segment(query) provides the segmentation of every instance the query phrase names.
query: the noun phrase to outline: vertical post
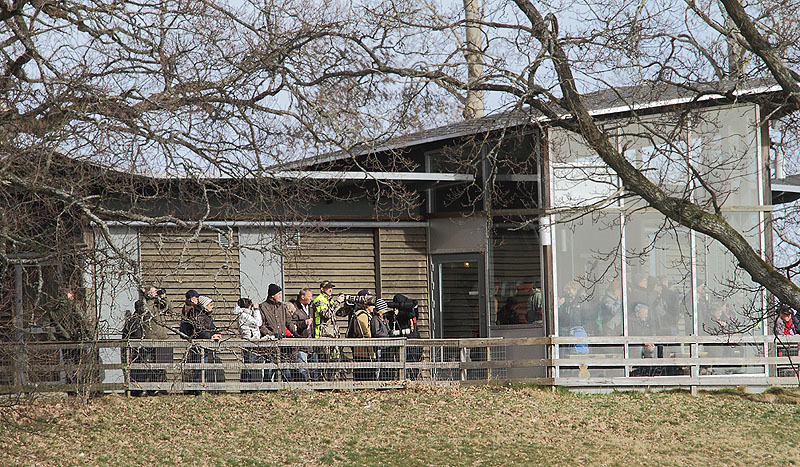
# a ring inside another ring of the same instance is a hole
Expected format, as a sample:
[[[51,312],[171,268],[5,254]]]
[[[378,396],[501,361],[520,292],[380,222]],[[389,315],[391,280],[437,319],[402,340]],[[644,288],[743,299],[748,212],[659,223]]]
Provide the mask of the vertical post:
[[[201,368],[200,372],[201,378],[201,383],[205,383],[207,378],[206,370],[206,366],[205,364],[207,360],[207,355],[208,357],[207,351],[204,347],[200,347],[200,360]]]
[[[697,342],[690,343],[690,358],[694,359],[698,359],[699,355],[698,350],[699,350],[699,346]],[[694,380],[699,377],[699,364],[692,364],[690,367],[691,375],[691,379]],[[690,387],[692,396],[697,394],[697,385],[693,384]]]
[[[21,387],[25,382],[25,368],[27,364],[27,353],[26,346],[22,345],[24,341],[23,292],[23,276],[22,265],[18,264],[14,266],[15,286],[16,295],[15,298],[15,321],[17,342],[20,344],[17,351],[13,352],[14,357],[17,369],[16,374],[17,385]]]
[[[486,359],[487,363],[492,361],[492,357],[491,359],[492,353],[492,347],[487,345],[486,350]],[[491,365],[487,365],[487,378],[486,376],[487,381],[491,380],[491,377],[492,369]]]
[[[407,372],[406,363],[406,354],[407,338],[403,338],[400,342],[398,347],[400,367],[398,377],[401,382],[406,379]]]
[[[380,228],[375,228],[373,232],[374,256],[375,280],[375,293],[378,297],[382,296],[381,266],[381,253]]]
[[[466,346],[462,346],[459,341],[459,346],[460,360],[461,363],[466,363],[468,356],[468,350]],[[460,372],[461,373],[460,377],[462,381],[466,381],[467,377],[467,372],[466,368],[462,368]]]

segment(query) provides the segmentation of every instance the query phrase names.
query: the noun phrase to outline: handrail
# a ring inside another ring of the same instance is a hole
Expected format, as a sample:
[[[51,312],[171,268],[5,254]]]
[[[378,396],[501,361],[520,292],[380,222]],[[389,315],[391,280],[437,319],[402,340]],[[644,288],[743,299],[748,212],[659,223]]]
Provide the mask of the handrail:
[[[64,390],[86,381],[98,390],[263,390],[289,387],[351,389],[374,387],[402,387],[409,379],[431,384],[475,384],[488,381],[517,380],[573,387],[679,386],[684,387],[749,384],[798,384],[798,378],[785,376],[798,367],[800,358],[777,354],[776,348],[800,348],[800,336],[723,335],[719,336],[625,336],[428,339],[386,338],[376,339],[288,339],[254,341],[236,338],[217,340],[128,340],[114,339],[85,342],[0,342],[0,352],[12,357],[0,360],[0,392],[40,390]],[[645,358],[637,352],[646,343],[683,350],[659,357]],[[291,380],[298,372],[333,373],[332,379],[305,382]],[[332,358],[306,362],[296,360],[297,351],[308,348]],[[369,381],[356,380],[357,372],[368,373]],[[651,373],[660,368],[671,369],[655,377]],[[735,351],[755,346],[756,352]],[[377,357],[377,349],[385,353],[389,358]],[[248,378],[250,373],[260,375],[254,382]],[[109,381],[108,375],[116,375],[117,380]],[[265,380],[268,374],[276,380]]]

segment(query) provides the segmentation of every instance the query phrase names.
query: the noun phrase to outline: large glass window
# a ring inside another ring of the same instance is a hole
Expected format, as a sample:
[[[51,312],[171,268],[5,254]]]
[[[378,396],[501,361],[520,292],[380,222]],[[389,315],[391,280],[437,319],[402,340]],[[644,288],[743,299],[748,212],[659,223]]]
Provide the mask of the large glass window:
[[[696,200],[709,206],[715,203],[719,206],[749,206],[758,205],[758,192],[756,154],[757,107],[753,105],[742,105],[703,111],[695,113],[691,122],[689,143],[691,159],[696,178],[694,195]]]
[[[537,229],[537,223],[526,227],[495,225],[491,243],[490,284],[490,308],[493,325],[541,325],[543,318],[543,295],[541,287],[541,265],[540,244]]]
[[[689,172],[687,164],[687,148],[686,125],[684,120],[671,116],[661,116],[657,118],[648,118],[634,124],[626,125],[620,129],[620,135],[621,149],[626,158],[651,181],[674,196],[683,197],[688,197],[691,187]]]
[[[553,172],[553,205],[560,208],[581,207],[589,205],[603,204],[614,204],[614,194],[618,189],[617,177],[613,172],[600,158],[595,151],[588,147],[578,135],[561,130],[553,130],[550,137],[551,153],[551,164]]]
[[[710,335],[735,332],[761,333],[759,318],[762,310],[762,295],[747,273],[737,266],[738,262],[731,252],[712,239],[702,234],[696,234],[696,250],[698,331],[699,335]],[[725,214],[727,221],[745,237],[753,248],[759,249],[759,213],[738,212]]]
[[[620,276],[621,266],[619,214],[596,212],[574,219],[563,217],[557,220],[555,249],[556,263],[556,295],[558,326],[558,335],[599,335],[622,336],[622,309]]]
[[[654,212],[646,213],[639,212],[625,216],[625,234],[626,280],[629,326],[628,336],[676,336],[690,335],[693,329],[692,312],[690,237],[687,229],[673,224],[662,215]]]

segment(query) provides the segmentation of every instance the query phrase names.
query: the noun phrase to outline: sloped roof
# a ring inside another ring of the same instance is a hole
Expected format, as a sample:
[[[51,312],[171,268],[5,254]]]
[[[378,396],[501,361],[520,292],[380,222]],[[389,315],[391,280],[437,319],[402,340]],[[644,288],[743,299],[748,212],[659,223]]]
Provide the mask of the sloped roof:
[[[676,105],[726,99],[731,100],[781,91],[780,87],[771,79],[760,79],[744,82],[724,81],[708,83],[670,84],[662,83],[612,88],[583,95],[584,102],[591,115],[599,116],[647,110]],[[395,137],[385,141],[357,146],[348,151],[337,151],[317,156],[304,158],[277,167],[289,169],[331,162],[355,156],[401,149],[439,141],[474,135],[537,122],[545,123],[548,119],[544,115],[531,109],[527,108],[499,112],[477,119],[466,120],[422,131]],[[563,109],[560,116],[568,117],[570,113]]]

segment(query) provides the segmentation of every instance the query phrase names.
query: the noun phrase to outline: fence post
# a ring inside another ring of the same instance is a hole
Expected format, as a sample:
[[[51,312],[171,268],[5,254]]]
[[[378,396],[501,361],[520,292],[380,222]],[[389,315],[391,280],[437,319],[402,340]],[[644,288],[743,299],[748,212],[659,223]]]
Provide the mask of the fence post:
[[[399,359],[401,366],[399,370],[399,380],[403,381],[407,379],[406,354],[407,338],[403,338],[400,342],[398,352],[399,350]]]
[[[461,348],[461,342],[459,342],[460,362],[466,363],[468,358],[468,348],[465,346]],[[460,372],[461,381],[466,381],[467,377],[467,372],[466,368],[462,368]]]
[[[486,359],[487,363],[492,361],[491,354],[492,347],[487,345],[486,350]],[[491,375],[492,369],[491,364],[488,364],[487,367],[487,374],[486,372],[487,378],[487,382],[491,380]]]
[[[699,346],[697,342],[695,342],[690,344],[690,358],[695,359],[699,359]],[[693,364],[690,366],[691,370],[691,377],[693,380],[699,378],[699,363],[697,364]],[[690,391],[692,395],[697,395],[697,385],[690,385]]]

